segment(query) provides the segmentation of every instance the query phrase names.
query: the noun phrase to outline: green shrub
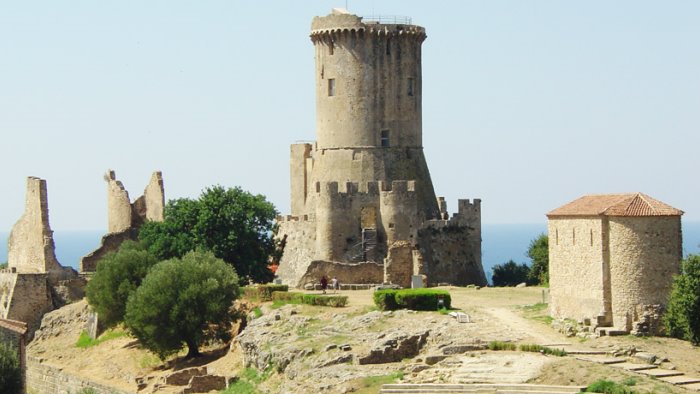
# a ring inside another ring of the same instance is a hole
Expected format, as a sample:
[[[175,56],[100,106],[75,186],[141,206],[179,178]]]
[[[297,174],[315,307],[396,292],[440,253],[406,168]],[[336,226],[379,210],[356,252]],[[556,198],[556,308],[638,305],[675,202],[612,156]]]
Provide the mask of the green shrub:
[[[262,285],[250,286],[244,287],[243,292],[245,298],[252,300],[267,301],[271,301],[273,292],[288,292],[288,285],[268,284],[260,284]]]
[[[287,303],[296,304],[304,303],[303,304],[320,306],[343,307],[347,304],[348,296],[332,295],[310,294],[306,294],[295,292],[278,292],[276,291],[272,293],[273,306],[280,306]]]
[[[512,343],[499,341],[493,341],[488,344],[488,349],[491,350],[495,351],[506,350],[513,351],[517,349],[516,345]]]
[[[668,335],[674,337],[691,341],[695,345],[700,345],[700,256],[696,255],[690,255],[682,261],[681,274],[675,277],[671,293],[669,299],[667,311],[664,316],[664,324]]]
[[[303,293],[296,292],[278,291],[274,291],[272,294],[272,301],[285,301],[289,303],[302,303]]]
[[[451,309],[451,298],[449,292],[445,290],[431,289],[403,289],[399,290],[378,290],[374,292],[373,297],[374,302],[380,310],[393,310],[403,308],[414,310],[435,311],[441,308]],[[438,302],[439,298],[443,300],[443,305],[439,307]]]
[[[132,241],[127,241],[122,244],[117,252],[108,253],[98,262],[95,273],[87,284],[85,292],[89,304],[99,315],[100,323],[108,327],[112,327],[123,321],[128,299],[138,288],[149,271],[158,261],[156,257],[147,251],[140,245]]]
[[[13,347],[4,343],[0,342],[0,392],[5,393],[17,393],[21,392],[22,384],[22,374],[16,349]]]
[[[562,349],[552,348],[534,344],[520,344],[520,351],[527,352],[538,352],[547,355],[552,355],[562,357],[568,354]]]
[[[343,307],[347,304],[348,296],[329,295],[309,294],[304,294],[302,298],[302,303],[309,305],[325,306],[338,307]]]
[[[373,293],[373,300],[376,306],[381,310],[394,310],[399,309],[395,298],[396,290],[385,289],[387,290],[378,290]]]
[[[523,282],[527,282],[530,269],[525,263],[519,265],[511,259],[507,263],[495,265],[492,269],[493,270],[492,281],[495,286],[515,286]]]
[[[636,392],[623,385],[619,384],[612,381],[601,379],[590,384],[585,390],[585,392],[590,392],[608,394],[633,394]]]
[[[445,290],[425,289],[401,289],[403,290],[398,290],[395,297],[397,304],[404,308],[412,310],[417,310],[432,311],[437,310],[442,307],[447,309],[451,308],[451,298],[449,292]],[[442,306],[438,306],[439,299],[443,300]]]

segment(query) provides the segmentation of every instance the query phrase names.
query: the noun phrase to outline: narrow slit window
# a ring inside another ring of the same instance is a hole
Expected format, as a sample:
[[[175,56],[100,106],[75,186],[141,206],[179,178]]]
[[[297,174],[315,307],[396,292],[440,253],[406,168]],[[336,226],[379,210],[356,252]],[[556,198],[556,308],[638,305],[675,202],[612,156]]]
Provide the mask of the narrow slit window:
[[[558,245],[559,245],[558,229],[555,229],[555,244]]]
[[[334,44],[331,40],[331,42],[329,42],[329,55],[333,55],[334,53]]]
[[[407,90],[408,96],[414,96],[415,82],[414,78],[408,78],[407,83]]]
[[[386,130],[381,130],[380,141],[380,146],[383,147],[389,147],[390,145],[390,133],[388,129],[384,129]]]
[[[593,246],[594,242],[593,235],[593,231],[591,228],[590,233],[590,245]]]
[[[391,53],[391,41],[389,38],[386,42],[385,54],[388,55],[392,54]]]
[[[572,241],[573,245],[576,245],[576,236],[575,229],[572,229]]]
[[[336,88],[335,79],[333,78],[329,79],[328,80],[328,96],[335,96],[336,94]]]

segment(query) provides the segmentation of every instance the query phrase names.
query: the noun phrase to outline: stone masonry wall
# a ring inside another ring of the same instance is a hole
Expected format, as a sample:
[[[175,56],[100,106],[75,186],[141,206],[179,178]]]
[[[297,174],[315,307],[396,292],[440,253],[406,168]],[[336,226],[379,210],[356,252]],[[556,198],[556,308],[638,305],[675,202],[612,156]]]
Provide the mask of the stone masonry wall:
[[[665,306],[674,276],[679,273],[682,253],[681,221],[679,216],[659,216],[655,217],[609,217],[610,237],[610,272],[612,295],[612,310],[614,326],[629,331],[633,323],[641,318],[638,311],[654,305]],[[651,322],[653,326],[657,322]]]
[[[0,291],[2,291],[2,305],[0,305],[1,318],[16,320],[27,323],[29,330],[29,337],[39,327],[42,315],[53,309],[53,302],[50,289],[48,283],[48,274],[21,274],[6,272],[0,272]]]
[[[384,260],[384,277],[383,282],[396,284],[406,288],[411,288],[411,279],[414,269],[414,250],[412,244],[407,241],[397,241],[390,245],[387,256]]]
[[[137,239],[138,229],[146,220],[155,221],[162,221],[164,217],[165,198],[164,193],[164,185],[161,172],[157,171],[153,173],[143,195],[138,198],[131,205],[128,193],[121,182],[117,180],[114,170],[109,170],[104,178],[107,183],[108,217],[108,232],[102,239],[100,245],[96,250],[80,259],[80,272],[91,272],[95,270],[98,261],[106,254],[117,250],[124,241]]]
[[[278,226],[278,241],[284,240],[285,245],[283,254],[277,271],[277,275],[284,283],[294,287],[301,286],[300,280],[307,270],[310,263],[315,258],[316,230],[316,222],[306,217],[299,218],[291,216],[286,217],[278,217],[277,222]]]
[[[27,360],[26,381],[28,392],[40,394],[67,394],[76,393],[88,388],[93,389],[98,393],[121,394],[136,394],[133,392],[123,391],[88,380],[83,377],[80,377],[64,372],[62,368],[40,363],[40,359],[29,356]]]
[[[25,204],[25,210],[23,214],[13,227],[9,237],[8,246],[8,268],[14,268],[20,273],[40,273],[61,268],[55,256],[53,234],[49,224],[48,198],[47,193],[46,180],[34,177],[28,177]]]
[[[310,263],[306,272],[299,281],[299,287],[303,287],[306,283],[319,283],[321,277],[324,275],[330,278],[335,275],[341,284],[379,284],[383,282],[383,264],[371,262],[353,263],[341,263],[315,260]]]
[[[108,219],[108,233],[118,233],[126,230],[130,228],[132,223],[132,209],[129,195],[121,181],[116,179],[115,171],[109,169],[104,178],[107,183]]]
[[[551,315],[558,318],[569,318],[578,319],[589,318],[595,322],[598,315],[605,315],[604,294],[604,248],[606,235],[603,231],[602,219],[598,217],[586,217],[584,218],[552,218],[548,220],[549,250],[550,309]]]

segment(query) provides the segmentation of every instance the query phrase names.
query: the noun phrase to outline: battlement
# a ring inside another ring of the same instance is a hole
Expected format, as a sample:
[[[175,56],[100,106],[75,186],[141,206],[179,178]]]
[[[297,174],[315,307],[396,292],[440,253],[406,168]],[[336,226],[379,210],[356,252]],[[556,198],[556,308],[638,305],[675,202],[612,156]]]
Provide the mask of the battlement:
[[[364,18],[356,15],[351,14],[345,10],[339,9],[334,9],[332,13],[323,17],[315,17],[312,22],[311,33],[310,35],[312,42],[331,40],[335,39],[344,34],[358,34],[365,33],[374,34],[382,36],[393,36],[414,37],[423,40],[426,38],[425,28],[412,24],[411,18],[407,17],[396,17],[372,16]]]
[[[311,222],[315,221],[315,214],[307,214],[305,215],[296,216],[294,215],[279,215],[275,218],[278,223],[297,222]]]
[[[396,194],[415,193],[416,189],[416,180],[395,180],[390,182],[380,181],[372,181],[360,183],[356,182],[316,182],[314,188],[316,194],[333,196],[334,195],[346,196],[361,195],[378,196],[382,194],[392,193]]]
[[[458,199],[458,212],[454,215],[472,215],[476,213],[480,213],[481,205],[481,199],[473,199],[473,203],[468,199]]]

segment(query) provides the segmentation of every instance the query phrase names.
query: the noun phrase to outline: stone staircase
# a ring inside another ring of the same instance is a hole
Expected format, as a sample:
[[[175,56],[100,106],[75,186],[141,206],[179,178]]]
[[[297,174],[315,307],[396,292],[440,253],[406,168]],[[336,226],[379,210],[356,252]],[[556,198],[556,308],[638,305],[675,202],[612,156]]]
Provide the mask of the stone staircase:
[[[679,386],[691,391],[696,391],[700,392],[700,378],[687,375],[683,372],[672,369],[667,369],[661,368],[657,365],[631,362],[626,357],[612,357],[601,355],[580,355],[574,357],[580,360],[606,365],[610,367],[622,369],[655,378],[663,382]]]
[[[518,394],[565,394],[578,393],[586,387],[584,386],[564,386],[548,385],[526,384],[493,384],[479,383],[477,384],[387,384],[383,385],[380,391],[381,394],[432,394],[461,393],[479,393]]]

